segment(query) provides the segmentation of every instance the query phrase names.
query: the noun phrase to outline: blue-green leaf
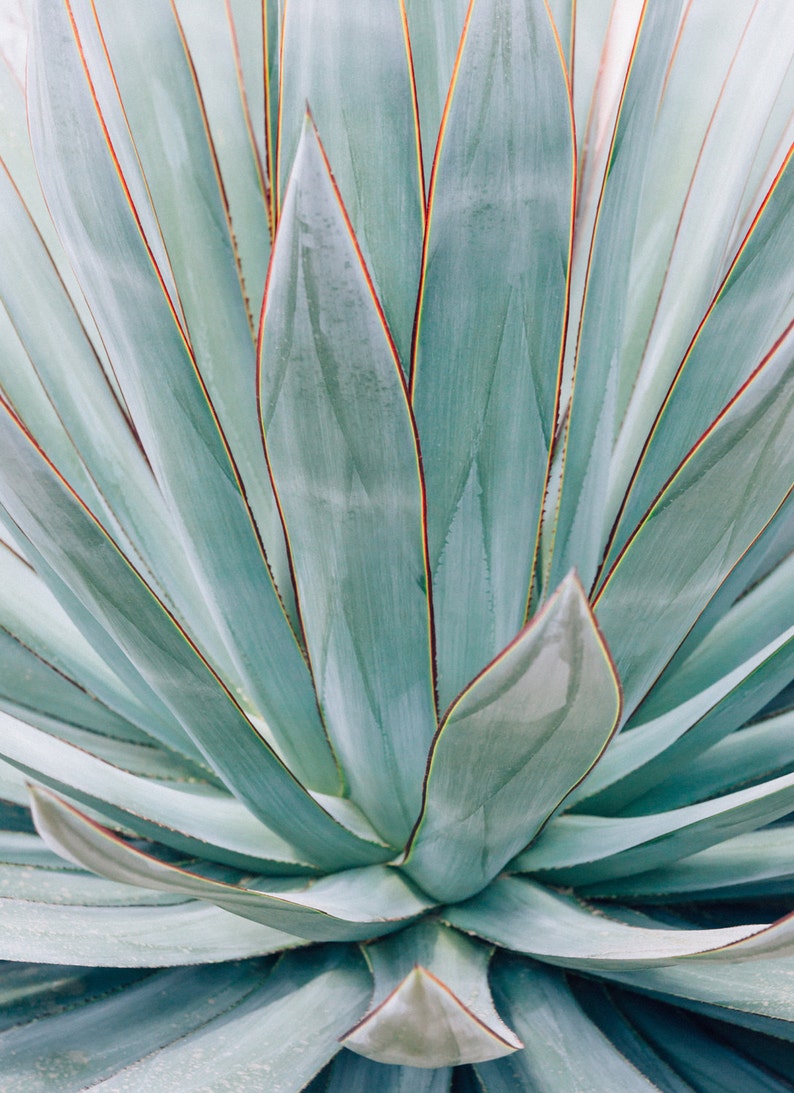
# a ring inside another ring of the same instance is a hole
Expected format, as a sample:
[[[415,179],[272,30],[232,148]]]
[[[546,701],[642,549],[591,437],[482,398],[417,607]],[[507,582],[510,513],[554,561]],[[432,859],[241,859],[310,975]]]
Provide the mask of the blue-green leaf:
[[[357,940],[391,932],[429,909],[433,903],[418,894],[393,868],[381,866],[343,871],[314,881],[260,877],[246,885],[210,879],[188,869],[167,862],[134,847],[44,789],[31,789],[34,820],[43,838],[57,852],[110,879],[207,900],[224,909],[293,935],[318,940]]]
[[[602,753],[616,726],[620,711],[620,686],[576,577],[568,577],[544,609],[506,650],[466,689],[444,718],[430,757],[422,815],[408,853],[405,869],[423,888],[444,902],[462,900],[485,886],[520,848],[530,842],[548,817]]]
[[[556,884],[584,884],[646,871],[695,853],[733,836],[750,831],[781,818],[794,808],[794,774],[788,774],[763,783],[703,802],[667,811],[638,816],[608,817],[575,813],[556,817],[548,824],[534,844],[513,862],[519,871],[534,872]]]
[[[327,1082],[318,1088],[324,1093],[449,1093],[452,1069],[444,1067],[422,1068],[380,1064],[343,1049],[333,1062]]]
[[[316,135],[307,120],[281,216],[265,301],[261,346],[261,399],[267,454],[282,510],[296,576],[298,600],[320,705],[352,797],[383,836],[399,848],[406,841],[420,808],[422,775],[436,725],[421,474],[414,428],[399,362]]]
[[[250,511],[242,492],[237,466],[169,293],[166,275],[155,261],[152,236],[142,233],[143,206],[133,199],[130,176],[119,176],[117,145],[112,143],[109,125],[92,96],[67,9],[55,0],[37,6],[29,78],[31,127],[44,187],[68,251],[90,301],[152,467],[178,527],[187,565],[192,569],[240,677],[230,683],[240,687],[245,704],[262,713],[296,771],[318,790],[331,793],[339,789],[337,772],[320,723],[309,674],[274,587]],[[256,400],[253,370],[250,375],[249,402]],[[129,149],[123,158],[138,162]],[[103,216],[93,215],[99,203]]]
[[[720,585],[776,513],[792,489],[791,431],[794,426],[794,327],[790,330],[688,455],[618,559],[594,603],[596,615],[614,657],[624,689],[627,715],[639,704]],[[636,610],[641,599],[644,611]]]
[[[375,980],[374,995],[369,1012],[343,1039],[344,1046],[375,1061],[402,1066],[445,1067],[500,1057],[524,1046],[496,1013],[488,987],[487,972],[492,950],[434,922],[425,922],[365,949],[365,955],[372,968]]]
[[[655,4],[646,0],[622,95],[599,199],[592,244],[587,261],[583,310],[577,330],[571,332],[574,349],[573,385],[564,442],[564,467],[549,565],[548,586],[553,589],[566,572],[576,564],[586,590],[591,588],[604,544],[603,505],[614,436],[619,355],[625,319],[625,301],[638,211],[654,119],[662,92],[664,78],[684,0]]]
[[[379,296],[404,370],[408,370],[424,221],[424,203],[420,149],[401,0],[385,0],[373,7],[371,0],[287,0],[281,5],[282,41],[278,155],[279,207],[283,207],[287,182],[301,138],[307,104],[317,126],[344,203]]]
[[[94,614],[101,635],[97,645],[116,643],[139,670],[177,718],[182,731],[249,809],[277,833],[290,832],[285,838],[329,868],[384,859],[384,850],[349,833],[309,796],[189,641],[168,612],[102,529],[58,477],[9,411],[0,407],[0,436],[5,462],[0,487],[0,499],[16,521],[66,578],[83,607]]]
[[[487,1093],[515,1093],[519,1090],[537,1090],[546,1093],[569,1093],[573,1090],[592,1093],[656,1093],[657,1087],[637,1070],[583,1012],[562,975],[555,971],[530,962],[514,960],[502,962],[495,972],[494,987],[497,1001],[519,1032],[526,1045],[526,1049],[503,1060],[478,1065],[476,1069]]]
[[[485,892],[464,904],[444,911],[445,921],[507,948],[559,965],[588,971],[624,967],[628,969],[668,965],[682,959],[694,958],[730,962],[781,952],[784,956],[794,946],[794,918],[788,916],[776,922],[711,929],[674,929],[648,918],[643,925],[628,924],[612,917],[600,907],[593,907],[526,879],[507,877],[494,882]]]
[[[563,64],[547,11],[541,0],[475,0],[444,117],[431,182],[421,288],[417,311],[412,391],[427,484],[429,550],[436,620],[440,702],[443,708],[520,631],[527,614],[550,447],[555,427],[572,227],[574,158],[570,101]]]

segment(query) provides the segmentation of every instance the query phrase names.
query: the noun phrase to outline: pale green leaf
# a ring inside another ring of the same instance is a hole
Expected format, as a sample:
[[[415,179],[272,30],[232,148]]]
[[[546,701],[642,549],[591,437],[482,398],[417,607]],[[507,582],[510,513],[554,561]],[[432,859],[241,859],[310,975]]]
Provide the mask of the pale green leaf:
[[[473,900],[444,912],[445,921],[507,948],[556,964],[585,971],[664,966],[689,957],[728,963],[780,953],[786,956],[794,944],[794,921],[790,915],[776,922],[711,929],[674,929],[647,918],[647,925],[632,925],[610,917],[608,912],[525,879],[501,878]]]
[[[420,807],[421,780],[436,725],[421,474],[413,424],[399,363],[314,130],[307,120],[283,209],[263,311],[261,396],[266,448],[293,558],[299,606],[320,706],[351,795],[384,838],[401,848],[410,833]]]
[[[57,213],[60,230],[91,303],[155,474],[179,527],[186,563],[194,572],[221,635],[240,674],[244,701],[251,702],[254,694],[296,771],[317,789],[332,792],[338,788],[337,773],[320,724],[309,675],[273,585],[232,458],[168,295],[161,268],[153,263],[152,241],[140,233],[141,206],[130,204],[131,192],[120,183],[114,152],[88,88],[67,12],[54,0],[48,1],[37,9],[34,35],[37,45],[30,71],[29,92],[33,146],[42,154],[41,172],[50,205]],[[270,681],[266,691],[259,684],[264,672]],[[92,215],[97,203],[103,207],[102,217]],[[256,397],[252,373],[249,399]]]
[[[485,672],[476,679],[451,708],[441,726],[430,757],[422,815],[408,852],[405,869],[421,886],[444,902],[460,900],[483,888],[521,847],[529,843],[563,798],[597,760],[614,731],[620,712],[620,688],[581,587],[573,576],[568,578],[543,610]]]
[[[645,695],[717,589],[772,518],[791,490],[790,438],[794,422],[794,369],[791,365],[794,337],[790,331],[686,458],[620,556],[595,601],[595,613],[613,655],[624,688],[627,714],[631,713]],[[636,610],[641,598],[643,611]]]
[[[429,558],[432,571],[440,702],[443,709],[521,629],[527,614],[550,445],[555,430],[572,224],[574,158],[569,93],[558,45],[543,0],[476,0],[465,34],[431,180],[421,288],[417,310],[412,392],[427,485]]]
[[[513,866],[522,871],[537,873],[554,883],[579,885],[639,873],[664,865],[781,818],[794,808],[794,773],[707,801],[667,811],[638,816],[619,817],[573,814],[556,817],[548,824],[534,844],[514,861]]]
[[[592,586],[604,542],[603,496],[607,485],[615,424],[619,353],[626,313],[626,294],[640,198],[647,165],[647,153],[670,53],[684,0],[670,0],[665,4],[643,3],[640,25],[611,138],[607,134],[608,160],[597,205],[593,243],[588,253],[581,320],[571,333],[574,356],[570,410],[565,432],[564,464],[547,585],[552,589],[572,566],[576,565],[586,590]]]
[[[312,800],[190,643],[159,601],[110,540],[49,467],[8,412],[0,411],[0,429],[7,473],[0,484],[3,503],[65,575],[83,605],[95,614],[105,642],[116,641],[163,697],[211,766],[266,825],[296,837],[296,844],[311,845],[323,865],[350,865],[384,858],[381,850],[349,833]]]
[[[374,7],[370,0],[288,0],[282,6],[282,38],[278,155],[278,208],[283,208],[287,183],[300,142],[307,106],[313,116],[355,233],[374,282],[403,367],[408,371],[424,221],[424,197],[421,173],[421,156],[400,0],[385,0]]]
[[[315,940],[358,940],[399,929],[404,923],[428,910],[433,904],[419,894],[392,868],[384,866],[348,870],[313,881],[258,877],[246,885],[213,880],[139,850],[45,790],[31,788],[34,820],[41,835],[52,848],[80,865],[111,879],[207,900],[228,911],[294,935]]]
[[[343,1039],[344,1046],[370,1059],[397,1066],[446,1067],[495,1058],[514,1052],[523,1046],[495,1011],[488,986],[487,972],[492,950],[436,924],[427,921],[364,950],[376,980],[370,1011]]]

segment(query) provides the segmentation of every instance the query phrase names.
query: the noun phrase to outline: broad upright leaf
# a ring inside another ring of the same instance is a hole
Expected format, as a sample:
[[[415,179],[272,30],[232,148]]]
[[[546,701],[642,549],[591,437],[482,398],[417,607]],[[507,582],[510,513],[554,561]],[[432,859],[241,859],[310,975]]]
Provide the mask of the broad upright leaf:
[[[422,813],[404,869],[440,901],[459,901],[482,889],[520,848],[529,843],[566,794],[580,781],[604,749],[617,724],[620,711],[620,687],[581,588],[574,577],[569,577],[543,610],[505,651],[467,688],[447,713],[431,753]]]
[[[543,0],[474,0],[444,115],[431,183],[421,289],[418,306],[412,390],[427,483],[429,548],[437,632],[440,697],[442,708],[514,637],[526,619],[550,446],[555,427],[572,225],[574,160],[570,103],[563,62]]]
[[[281,209],[291,168],[299,144],[307,105],[315,121],[344,203],[383,306],[403,368],[408,371],[424,221],[424,199],[419,138],[401,0],[284,0],[282,7],[282,37],[278,155],[278,202]]]
[[[422,775],[436,724],[421,472],[412,417],[396,352],[315,132],[307,120],[283,209],[266,293],[261,340],[261,400],[267,452],[293,558],[299,604],[320,704],[352,796],[384,838],[397,847],[404,845],[419,811]]]

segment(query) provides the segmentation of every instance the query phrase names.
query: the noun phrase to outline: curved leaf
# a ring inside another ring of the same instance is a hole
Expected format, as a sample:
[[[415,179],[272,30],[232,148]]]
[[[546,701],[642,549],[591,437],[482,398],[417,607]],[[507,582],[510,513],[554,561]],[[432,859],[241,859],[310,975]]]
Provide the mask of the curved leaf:
[[[376,980],[370,1011],[341,1041],[347,1048],[368,1058],[391,1065],[425,1067],[447,1067],[503,1056],[524,1046],[499,1017],[493,1005],[487,981],[487,970],[492,951],[436,924],[423,923],[364,950]]]
[[[464,899],[485,886],[520,848],[530,842],[564,797],[596,761],[616,728],[620,711],[620,687],[578,581],[571,575],[520,635],[460,696],[443,720],[429,760],[423,810],[403,868],[426,890],[446,903]]]
[[[688,856],[728,838],[750,831],[781,818],[794,808],[794,773],[697,804],[641,816],[611,817],[577,814],[556,817],[548,824],[534,844],[514,861],[513,866],[521,871],[534,872],[554,883],[583,884],[643,872]]]
[[[526,879],[502,878],[492,884],[486,891],[465,904],[445,910],[444,917],[450,924],[508,948],[564,967],[600,971],[612,968],[630,969],[668,965],[687,958],[732,962],[790,952],[794,943],[794,916],[788,916],[776,922],[714,929],[671,929],[666,923],[662,929],[650,918],[647,926],[632,925],[612,918],[599,907],[595,908]]]
[[[138,850],[44,789],[31,788],[34,821],[44,840],[57,852],[106,877],[207,900],[228,911],[300,937],[316,940],[357,940],[390,932],[429,909],[433,905],[415,892],[394,869],[379,866],[331,874],[313,882],[256,877],[263,887],[236,885],[207,878]]]

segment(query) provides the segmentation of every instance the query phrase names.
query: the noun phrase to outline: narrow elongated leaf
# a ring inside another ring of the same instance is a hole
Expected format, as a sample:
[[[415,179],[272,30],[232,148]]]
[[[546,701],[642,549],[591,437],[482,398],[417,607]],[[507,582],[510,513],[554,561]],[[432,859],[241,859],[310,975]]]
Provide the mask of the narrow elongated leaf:
[[[130,900],[133,906],[106,905],[102,891],[98,892],[98,904],[73,905],[26,899],[0,898],[0,960],[77,964],[93,967],[161,967],[220,962],[271,953],[303,942],[295,937],[205,903],[191,900],[164,906],[135,905],[135,894],[141,889],[132,888]]]
[[[131,204],[131,192],[120,179],[104,116],[99,116],[83,71],[81,54],[66,9],[56,0],[49,0],[36,9],[36,61],[30,69],[29,90],[34,149],[41,153],[44,186],[66,244],[93,307],[146,450],[173,515],[179,519],[183,549],[242,678],[243,699],[250,704],[254,693],[266,720],[280,740],[293,768],[319,791],[335,792],[339,778],[316,709],[310,678],[273,584],[223,434],[164,288],[162,271],[153,262],[152,241],[140,233],[140,206]],[[247,684],[265,674],[270,682],[267,689]],[[91,162],[90,180],[85,175],[86,156]],[[94,216],[97,201],[104,215]],[[256,397],[252,378],[250,400]]]
[[[732,837],[779,819],[794,808],[794,775],[790,774],[704,802],[650,815],[623,817],[606,817],[578,814],[556,817],[543,831],[536,842],[512,863],[521,871],[534,872],[554,883],[579,884],[639,873],[677,860]]]
[[[506,1055],[524,1046],[499,1017],[492,1003],[487,980],[487,970],[492,950],[434,923],[423,923],[384,942],[367,948],[365,954],[375,977],[374,997],[368,1014],[342,1039],[345,1046],[367,1058],[394,1065],[424,1067],[447,1067]]]
[[[495,973],[495,993],[499,1004],[510,1017],[526,1044],[526,1049],[506,1059],[478,1065],[476,1069],[487,1093],[514,1093],[517,1089],[541,1090],[545,1093],[569,1093],[574,1089],[594,1093],[653,1093],[658,1088],[637,1070],[585,1015],[561,974],[533,963],[513,959],[502,964]]]
[[[794,888],[794,863],[791,852],[793,832],[790,824],[776,824],[768,828],[743,834],[654,870],[585,887],[585,893],[596,897],[625,898],[639,902],[677,902],[702,899],[736,899],[790,894]]]
[[[257,878],[262,887],[249,887],[211,880],[136,849],[45,790],[33,789],[31,793],[36,827],[51,847],[86,868],[117,881],[134,881],[145,886],[207,900],[224,909],[294,935],[319,940],[357,940],[392,931],[433,906],[429,900],[420,896],[393,869],[382,867],[346,871],[311,882]]]
[[[412,391],[427,483],[429,550],[436,620],[440,702],[443,708],[516,635],[526,619],[550,446],[555,427],[573,213],[574,159],[570,102],[563,64],[546,7],[540,0],[474,0],[450,92],[431,181],[421,288],[417,311]]]
[[[780,950],[784,956],[794,944],[794,922],[789,916],[774,923],[702,930],[660,928],[649,918],[647,927],[626,924],[580,902],[525,879],[502,878],[492,884],[487,891],[465,904],[445,911],[445,921],[508,948],[563,966],[591,971],[620,966],[628,969],[666,965],[690,957],[730,962],[767,955]]]
[[[793,487],[789,437],[794,426],[794,333],[789,332],[689,455],[627,545],[595,601],[595,612],[613,654],[626,696],[626,713],[631,713],[653,683],[718,587],[777,511]],[[708,520],[703,520],[704,504],[708,504]],[[636,610],[640,599],[645,611]]]
[[[675,468],[679,453],[688,451],[749,376],[782,329],[794,289],[794,280],[787,243],[794,229],[794,150],[781,172],[728,273],[671,382],[655,422],[642,421],[643,436],[649,436],[640,452],[632,453],[638,466],[629,485],[623,477],[621,492],[628,490],[628,500],[620,514],[620,524],[606,563],[614,559]],[[627,457],[625,448],[616,447],[615,464],[621,468]],[[687,299],[686,291],[674,280],[676,299]],[[650,397],[642,390],[643,406],[654,405]],[[672,349],[664,343],[663,356],[669,360]],[[626,436],[635,424],[628,418]]]
[[[81,740],[78,747],[0,715],[2,734],[1,753],[31,777],[91,807],[114,823],[134,828],[139,834],[154,838],[188,854],[259,872],[306,872],[307,867],[288,842],[276,836],[234,798],[211,787],[158,780],[150,775],[144,779],[89,751],[92,742]],[[170,776],[174,779],[178,769],[171,763]],[[165,771],[159,770],[160,777],[165,779]]]
[[[429,180],[446,101],[461,37],[467,15],[471,8],[470,0],[450,0],[442,5],[424,0],[404,0],[410,39],[415,78],[425,179]]]
[[[278,51],[279,47],[278,16],[279,0],[263,0],[260,4],[252,5],[245,0],[227,0],[225,6],[230,29],[233,33],[233,42],[237,75],[263,179],[271,239],[274,225],[273,212],[274,189],[273,182],[276,117],[276,97],[271,94],[271,83],[277,90],[278,80]]]
[[[284,597],[292,594],[281,525],[263,462],[254,394],[255,372],[254,319],[260,308],[269,240],[265,211],[243,115],[226,113],[223,130],[228,141],[236,138],[241,154],[235,157],[233,186],[236,196],[246,176],[258,217],[246,221],[236,203],[237,222],[232,224],[228,190],[210,131],[204,100],[173,5],[154,0],[145,0],[134,8],[105,3],[97,7],[102,38],[145,178],[177,287],[178,298],[196,364],[233,456],[265,546],[274,578]],[[250,301],[240,262],[238,238],[258,255],[258,271]],[[214,70],[222,68],[223,45],[217,41],[226,28],[224,14],[216,3],[212,29]],[[168,70],[168,82],[141,81],[138,74],[154,54]],[[83,32],[84,49],[90,72],[106,62],[88,34]],[[87,0],[74,0],[78,28],[81,32],[92,15]],[[249,683],[258,699],[256,672]],[[235,94],[235,79],[225,84]],[[196,196],[185,201],[187,191]]]
[[[157,973],[142,982],[77,1005],[74,1010],[8,1030],[2,1037],[3,1058],[8,1061],[8,1093],[76,1093],[89,1087],[109,1093],[136,1087],[157,1089],[167,1093],[209,1093],[229,1081],[239,1093],[258,1093],[266,1082],[269,1093],[287,1093],[301,1087],[336,1053],[338,1032],[364,1008],[370,987],[367,971],[358,954],[325,951],[280,961],[272,972],[263,960],[206,969]],[[305,1042],[305,1020],[317,1032],[310,1047]]]
[[[262,4],[255,5],[241,28],[237,29],[227,6],[226,18],[222,20],[214,0],[175,1],[190,60],[194,67],[225,196],[228,203],[228,218],[239,264],[245,301],[250,314],[256,319],[261,303],[270,251],[269,215],[265,159],[260,157],[251,110],[256,108],[264,131],[262,111],[264,96],[261,78]],[[241,49],[259,56],[260,80],[254,104],[245,88]],[[243,35],[252,35],[253,41],[243,41]]]
[[[682,14],[675,50],[665,80],[664,94],[655,123],[640,208],[627,301],[628,312],[621,356],[621,378],[618,399],[618,421],[623,421],[642,360],[668,270],[680,220],[715,109],[753,9],[759,7],[754,0],[736,0],[729,7],[711,0],[702,0],[697,4],[687,4]],[[736,136],[737,143],[752,142],[755,124]],[[695,325],[699,322],[710,300],[710,295],[695,313]],[[727,168],[732,174],[744,152],[740,151]],[[712,288],[715,275],[713,268],[703,279]],[[676,367],[687,346],[683,346],[676,361],[671,354],[672,368]],[[692,257],[692,266],[701,269],[698,253]],[[715,150],[721,145],[718,141],[711,144]],[[741,176],[743,163],[735,173]]]
[[[435,727],[428,584],[423,525],[423,487],[413,423],[397,358],[315,133],[307,121],[281,217],[264,307],[261,352],[261,396],[266,448],[293,556],[301,614],[321,708],[352,797],[383,836],[397,847],[404,845],[419,811],[422,775]]]
[[[38,574],[6,543],[0,547],[0,625],[36,658],[70,680],[117,716],[106,721],[105,733],[112,733],[122,719],[130,725],[123,733],[125,738],[145,741],[151,738],[171,740],[175,747],[184,749],[190,742],[174,718],[156,697],[142,678],[130,665],[127,677],[133,685],[127,686],[108,666],[107,641],[101,643],[105,660],[84,636]]]
[[[288,830],[313,847],[319,861],[331,868],[331,858],[341,866],[376,860],[383,860],[383,852],[346,831],[306,793],[186,638],[165,609],[103,531],[62,483],[7,411],[0,412],[0,434],[7,472],[0,483],[0,496],[15,520],[25,527],[67,579],[81,601],[99,619],[105,638],[117,642],[169,705],[189,738],[194,741],[208,762],[249,808],[276,832]]]
[[[620,711],[620,687],[578,581],[572,575],[516,640],[464,692],[446,715],[431,753],[422,815],[408,853],[405,868],[423,887],[444,902],[462,900],[485,886],[517,851],[532,840],[550,814],[599,757],[617,725]]]
[[[631,987],[660,995],[673,1002],[688,1000],[707,1003],[713,1014],[728,1022],[769,1029],[773,1033],[791,1038],[794,1021],[794,957],[785,956],[741,963],[715,964],[694,959],[671,966],[627,971],[611,970],[600,974]]]
[[[620,1006],[613,990],[609,990],[605,984],[589,979],[578,979],[568,983],[579,1004],[587,1015],[622,1054],[664,1093],[694,1093],[693,1088],[681,1079],[678,1075],[644,1038],[640,1037],[626,1015],[631,1015],[634,995],[624,999],[627,1005]]]
[[[0,267],[0,298],[28,359],[14,367],[4,338],[4,390],[20,417],[83,499],[110,523],[117,535],[122,527],[125,544],[129,540],[159,587],[194,633],[201,635],[208,651],[225,666],[229,659],[216,637],[208,613],[184,564],[184,554],[145,456],[80,319],[40,235],[5,171],[0,168],[0,239],[5,257]],[[33,385],[41,391],[54,425],[43,422],[39,406],[34,403]],[[65,454],[72,456],[68,465],[64,462]]]
[[[627,79],[623,90],[595,222],[595,233],[588,259],[583,311],[576,336],[575,363],[569,417],[566,425],[563,474],[548,581],[549,588],[554,588],[565,573],[576,564],[585,588],[591,587],[604,543],[603,506],[614,435],[619,354],[625,317],[625,300],[639,204],[647,161],[647,152],[663,86],[664,77],[683,3],[676,0],[661,5],[645,2]]]
[[[785,0],[770,0],[753,6],[713,114],[689,184],[644,357],[615,453],[617,493],[623,492],[648,435],[654,430],[654,419],[675,376],[680,390],[674,395],[664,424],[658,423],[636,500],[639,512],[634,520],[627,512],[625,522],[627,534],[671,470],[669,453],[688,449],[746,377],[780,329],[780,312],[791,296],[792,278],[783,240],[791,228],[792,169],[778,184],[782,189],[746,241],[726,285],[720,285],[735,255],[725,252],[732,228],[739,215],[743,191],[769,114],[791,60],[790,47],[775,31],[786,12]],[[719,286],[723,315],[711,314],[716,330],[698,329]],[[728,304],[735,323],[733,337],[725,332],[725,308]],[[695,434],[682,445],[680,434],[688,428]],[[702,346],[686,351],[697,332]],[[680,379],[676,377],[677,366],[688,354]],[[731,141],[732,156],[724,156],[725,141]]]
[[[17,1027],[10,1027],[2,1033],[2,1053],[7,1065],[4,1078],[11,1093],[74,1093],[85,1088],[85,1083],[100,1079],[219,1017],[244,1001],[269,973],[268,961],[251,961],[244,964],[230,964],[199,969],[188,968],[150,973],[104,972],[104,982],[86,968],[52,968],[50,995],[55,995],[61,983],[67,986],[67,1005],[46,1007],[33,1003],[28,1012],[22,1006]],[[29,987],[25,980],[15,984],[9,986]]]
[[[670,1060],[677,1072],[692,1083],[692,1087],[704,1093],[787,1093],[791,1084],[773,1076],[767,1066],[760,1067],[734,1046],[726,1044],[685,1017],[655,1002],[639,999],[631,1006],[631,1019],[636,1028],[662,1055]]]
[[[228,1083],[239,1093],[285,1093],[301,1089],[339,1050],[338,1037],[347,1024],[362,1012],[372,984],[363,961],[346,946],[303,954],[288,954],[278,963],[272,975],[237,1008],[150,1055],[96,1086],[99,1093],[123,1093],[131,1080],[141,1087],[161,1089],[168,1093],[210,1093]]]
[[[733,732],[779,691],[786,679],[790,679],[794,653],[794,627],[724,677],[661,715],[620,735],[609,752],[576,794],[576,803],[587,800],[586,810],[607,813],[619,811],[669,776],[675,777],[686,770],[690,761]],[[639,806],[638,811],[653,811]]]
[[[671,774],[666,778],[658,778],[652,788],[633,801],[625,812],[640,814],[683,806],[787,773],[794,769],[794,712],[789,711],[776,717],[767,718],[757,724],[743,728],[741,732],[733,732],[694,758],[678,755]]]
[[[278,155],[279,209],[283,206],[287,182],[300,141],[307,106],[312,113],[356,235],[375,284],[403,367],[408,370],[420,262],[424,211],[421,157],[407,47],[399,0],[386,0],[374,7],[369,0],[287,0],[281,5],[282,41]]]

